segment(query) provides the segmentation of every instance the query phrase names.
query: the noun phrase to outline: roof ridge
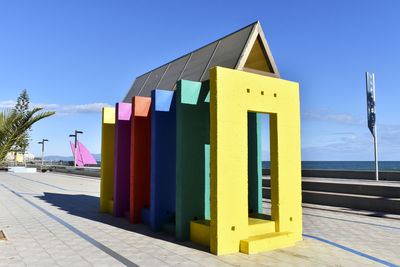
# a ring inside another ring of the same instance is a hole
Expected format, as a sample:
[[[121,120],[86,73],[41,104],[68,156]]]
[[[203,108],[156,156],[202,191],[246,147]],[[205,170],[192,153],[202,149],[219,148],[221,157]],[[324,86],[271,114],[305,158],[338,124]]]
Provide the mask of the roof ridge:
[[[216,40],[198,48],[175,59],[159,66],[150,70],[143,74],[136,77],[135,79],[136,79],[149,73],[164,66],[169,64],[182,58],[186,56],[196,52],[199,50],[224,39],[241,31],[251,26],[253,26],[259,23],[259,21],[256,21],[231,33],[224,36]]]

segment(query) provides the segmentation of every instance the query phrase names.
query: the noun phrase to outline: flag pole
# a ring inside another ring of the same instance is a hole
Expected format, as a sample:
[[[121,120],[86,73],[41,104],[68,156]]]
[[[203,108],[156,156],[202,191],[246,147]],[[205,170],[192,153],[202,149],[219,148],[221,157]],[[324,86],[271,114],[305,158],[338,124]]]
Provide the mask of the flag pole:
[[[375,117],[374,134],[374,149],[375,161],[375,165],[376,181],[379,181],[378,161],[377,143],[377,130],[376,115]],[[375,80],[374,73],[372,74],[373,82],[373,96],[375,102]],[[375,115],[376,113],[376,107],[374,107]]]

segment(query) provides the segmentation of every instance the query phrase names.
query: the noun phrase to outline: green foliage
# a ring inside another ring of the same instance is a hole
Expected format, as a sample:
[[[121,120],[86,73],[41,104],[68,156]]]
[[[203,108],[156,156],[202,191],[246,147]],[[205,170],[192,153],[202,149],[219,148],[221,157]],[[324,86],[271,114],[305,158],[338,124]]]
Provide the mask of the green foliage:
[[[29,105],[30,103],[28,94],[26,89],[25,88],[19,96],[17,100],[16,107],[15,105],[15,110],[19,113],[27,114],[25,113],[27,113],[29,109]]]
[[[6,155],[17,143],[18,141],[26,132],[33,124],[42,119],[50,116],[56,113],[54,112],[47,111],[41,112],[42,108],[35,108],[24,112],[18,112],[14,109],[12,110],[8,110],[0,111],[0,163],[3,162]]]
[[[29,110],[29,105],[30,103],[28,94],[26,89],[24,89],[17,99],[17,102],[15,107],[15,111],[20,114],[26,115]],[[30,141],[29,136],[30,138],[29,132],[32,128],[28,128],[18,139],[14,146],[14,149],[24,151],[28,148]]]

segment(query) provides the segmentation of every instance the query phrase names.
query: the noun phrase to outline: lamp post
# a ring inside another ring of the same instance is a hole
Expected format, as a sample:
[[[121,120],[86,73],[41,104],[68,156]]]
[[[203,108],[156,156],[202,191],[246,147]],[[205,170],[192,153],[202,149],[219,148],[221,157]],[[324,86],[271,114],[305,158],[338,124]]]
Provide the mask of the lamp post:
[[[44,145],[47,140],[48,142],[48,139],[44,139],[44,137],[41,142],[39,142],[37,143],[42,145],[42,167],[44,164]]]
[[[75,139],[74,148],[75,146],[74,153],[74,167],[76,167],[76,160],[77,144],[78,146],[77,142],[77,138],[78,134],[83,134],[83,132],[81,131],[75,130],[75,134],[72,134],[68,136],[70,137],[74,137]]]

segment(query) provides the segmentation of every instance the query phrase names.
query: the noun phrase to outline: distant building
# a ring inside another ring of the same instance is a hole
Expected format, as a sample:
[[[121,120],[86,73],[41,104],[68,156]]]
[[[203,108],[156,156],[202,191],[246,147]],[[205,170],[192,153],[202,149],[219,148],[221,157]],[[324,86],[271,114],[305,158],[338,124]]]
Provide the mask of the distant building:
[[[23,153],[21,152],[11,152],[7,153],[5,160],[9,162],[13,162],[14,161],[19,162],[30,161],[34,160],[34,156],[32,153],[28,152]]]

